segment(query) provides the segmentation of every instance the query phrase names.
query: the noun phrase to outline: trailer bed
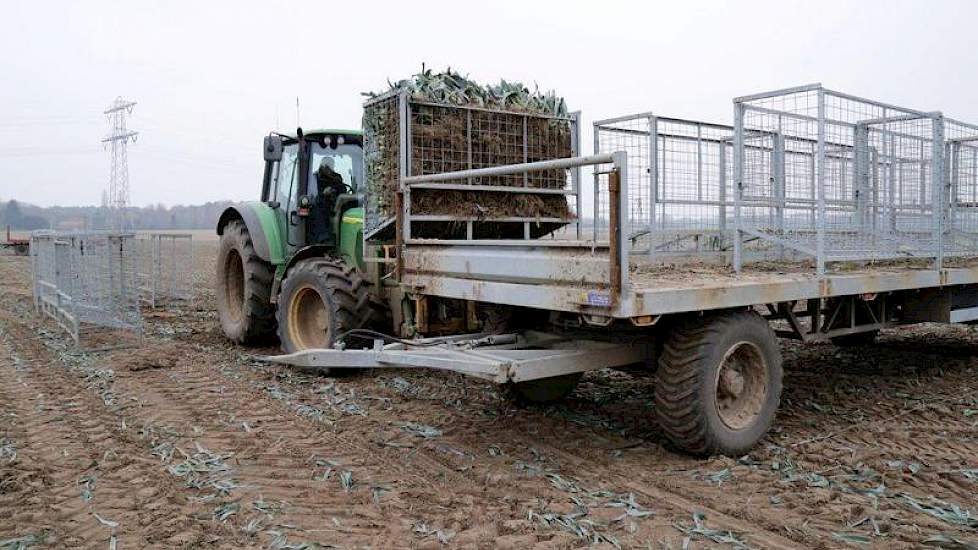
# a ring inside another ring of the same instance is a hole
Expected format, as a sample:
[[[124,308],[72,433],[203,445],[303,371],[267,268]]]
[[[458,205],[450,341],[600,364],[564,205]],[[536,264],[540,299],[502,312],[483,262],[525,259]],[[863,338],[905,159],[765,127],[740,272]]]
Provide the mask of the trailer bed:
[[[940,271],[930,268],[890,266],[883,267],[869,266],[820,277],[800,264],[777,270],[760,269],[752,270],[748,265],[740,274],[692,267],[675,266],[662,272],[634,273],[632,279],[632,315],[657,315],[690,311],[717,309],[800,300],[845,296],[978,283],[978,267],[947,268]]]
[[[422,294],[619,318],[632,318],[813,299],[960,285],[978,284],[978,263],[962,261],[940,270],[920,260],[895,261],[849,266],[843,271],[820,276],[805,262],[763,262],[747,265],[737,274],[727,265],[696,262],[661,264],[651,264],[643,258],[632,257],[620,298],[614,300],[607,284],[609,269],[607,250],[558,246],[451,245],[415,243],[406,250],[404,282]]]

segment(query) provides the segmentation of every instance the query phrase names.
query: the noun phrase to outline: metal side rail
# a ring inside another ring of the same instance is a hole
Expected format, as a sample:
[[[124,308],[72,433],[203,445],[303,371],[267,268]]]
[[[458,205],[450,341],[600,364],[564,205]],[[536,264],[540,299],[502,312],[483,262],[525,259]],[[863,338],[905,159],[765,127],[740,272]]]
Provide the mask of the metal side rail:
[[[424,368],[457,372],[497,383],[521,382],[604,368],[624,366],[643,362],[649,357],[650,347],[646,342],[610,342],[574,339],[561,335],[532,331],[499,335],[478,334],[460,335],[450,337],[421,339],[407,343],[383,344],[383,340],[375,340],[372,349],[312,349],[284,355],[259,357],[260,360],[315,369],[354,368]]]

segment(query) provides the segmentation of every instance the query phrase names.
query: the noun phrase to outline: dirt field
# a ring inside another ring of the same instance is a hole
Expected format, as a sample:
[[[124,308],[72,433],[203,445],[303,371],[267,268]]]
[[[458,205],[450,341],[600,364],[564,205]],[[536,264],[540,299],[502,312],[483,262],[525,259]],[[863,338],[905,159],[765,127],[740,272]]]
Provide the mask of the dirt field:
[[[258,363],[251,356],[272,351],[239,348],[224,342],[216,319],[211,273],[215,242],[201,242],[196,251],[197,300],[191,307],[146,314],[146,337],[138,348],[95,354],[74,354],[59,328],[33,314],[28,258],[0,257],[0,548],[46,548],[575,548],[587,546],[633,548],[977,548],[978,537],[978,335],[966,327],[926,326],[884,333],[878,348],[853,350],[785,342],[786,391],[775,429],[753,453],[738,459],[693,460],[666,448],[650,410],[654,376],[635,376],[613,371],[591,372],[568,401],[558,406],[524,410],[503,399],[493,385],[455,375],[399,370],[331,378]]]

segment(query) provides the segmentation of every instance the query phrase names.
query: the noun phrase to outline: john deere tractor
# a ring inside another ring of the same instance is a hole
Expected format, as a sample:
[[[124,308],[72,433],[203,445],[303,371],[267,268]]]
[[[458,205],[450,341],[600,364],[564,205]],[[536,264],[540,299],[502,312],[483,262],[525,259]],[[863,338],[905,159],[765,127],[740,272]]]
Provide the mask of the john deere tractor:
[[[294,135],[271,134],[264,139],[264,175],[260,201],[240,204],[224,210],[216,229],[221,238],[216,271],[218,310],[223,331],[235,343],[254,344],[272,341],[276,332],[284,351],[289,353],[310,348],[329,348],[338,334],[374,324],[376,307],[372,307],[362,251],[363,211],[357,189],[363,183],[362,132],[351,130],[321,130],[304,132],[299,128]]]

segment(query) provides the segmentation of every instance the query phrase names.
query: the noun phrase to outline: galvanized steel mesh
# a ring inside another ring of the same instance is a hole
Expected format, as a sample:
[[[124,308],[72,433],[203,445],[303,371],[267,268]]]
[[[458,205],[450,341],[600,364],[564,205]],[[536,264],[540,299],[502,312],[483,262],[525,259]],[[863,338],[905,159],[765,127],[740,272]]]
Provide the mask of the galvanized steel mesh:
[[[813,258],[820,273],[832,262],[934,258],[939,264],[944,251],[945,213],[950,205],[945,196],[944,119],[938,114],[906,109],[811,86],[735,100],[735,178],[739,185],[735,198],[735,214],[740,244],[756,238]],[[735,267],[744,260],[741,254],[735,258]]]
[[[631,254],[670,262],[691,259],[727,262],[738,270],[750,262],[772,260],[812,266],[820,273],[851,263],[912,260],[913,266],[947,266],[946,258],[978,256],[978,126],[946,118],[939,113],[899,107],[811,85],[736,99],[734,127],[643,113],[594,122],[595,152],[625,151],[628,156],[626,182]],[[594,175],[594,240],[605,240],[609,214],[607,174]]]
[[[944,222],[946,237],[943,242],[947,256],[965,256],[978,255],[978,127],[950,119],[944,119],[945,126],[946,160],[944,164],[948,173],[948,208]]]
[[[193,248],[191,234],[150,234],[138,236],[133,234],[97,231],[69,232],[34,232],[31,239],[33,293],[36,309],[57,321],[80,345],[85,335],[100,329],[112,329],[141,334],[143,322],[141,308],[143,303],[156,307],[192,300]]]
[[[731,201],[727,200],[732,194],[732,127],[710,123],[644,114],[638,114],[594,123],[595,152],[625,151],[628,156],[627,189],[633,253],[654,256],[682,254],[700,255],[717,253],[729,248],[732,223]],[[608,217],[606,178],[599,175],[596,179],[594,211],[597,226],[606,226]]]
[[[391,224],[395,215],[396,192],[401,177],[426,175],[571,157],[577,154],[577,123],[575,117],[534,112],[515,112],[468,105],[447,105],[418,100],[406,94],[394,94],[371,99],[364,108],[364,158],[367,176],[365,233],[368,237]],[[578,205],[567,197],[576,197],[574,175],[565,170],[556,169],[517,174],[497,175],[462,179],[436,189],[420,187],[404,191],[406,223],[412,236],[423,238],[536,238],[577,220]],[[569,194],[511,193],[500,189],[518,187],[569,191]],[[468,186],[491,186],[496,190],[478,189],[467,190]]]
[[[138,249],[138,261],[137,280],[142,301],[152,307],[158,307],[182,301],[186,302],[192,300],[193,290],[193,242],[191,234],[178,234],[154,233],[139,236],[136,242]]]
[[[104,232],[36,232],[31,239],[34,298],[37,309],[51,317],[70,333],[77,343],[88,329],[105,328],[141,332],[142,324],[139,293],[136,282],[137,249],[134,235]]]

